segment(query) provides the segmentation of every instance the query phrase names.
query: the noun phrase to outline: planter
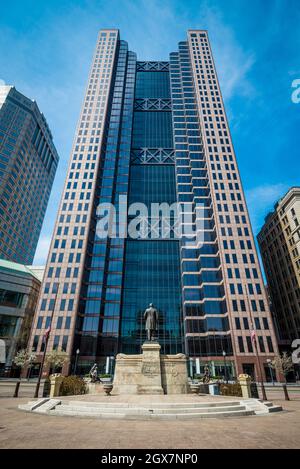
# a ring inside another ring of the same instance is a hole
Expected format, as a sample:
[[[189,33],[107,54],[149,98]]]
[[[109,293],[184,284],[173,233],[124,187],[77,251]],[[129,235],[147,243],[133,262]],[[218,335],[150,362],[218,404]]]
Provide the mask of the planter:
[[[193,383],[191,384],[190,385],[190,392],[193,394],[197,394],[199,393],[200,385],[198,384]]]
[[[104,384],[110,384],[112,382],[112,378],[110,377],[106,378],[100,378],[100,382]]]
[[[208,384],[204,384],[203,383],[199,384],[199,393],[202,394],[209,394],[209,389]]]
[[[241,384],[237,383],[221,383],[220,386],[220,394],[224,396],[230,396],[243,397]],[[254,397],[249,394],[248,398],[249,397]],[[247,397],[247,395],[244,395],[244,397]]]
[[[110,383],[107,383],[103,385],[103,388],[107,396],[109,396],[113,388],[113,384],[112,383],[108,384]]]

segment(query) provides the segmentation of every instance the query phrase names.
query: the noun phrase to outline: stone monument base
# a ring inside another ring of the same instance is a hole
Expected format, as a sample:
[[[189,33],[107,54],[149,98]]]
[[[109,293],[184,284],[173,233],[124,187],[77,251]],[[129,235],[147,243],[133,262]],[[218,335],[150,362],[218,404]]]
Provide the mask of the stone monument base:
[[[144,343],[142,347],[142,354],[138,355],[117,354],[116,360],[113,393],[118,394],[183,394],[188,392],[187,360],[185,354],[169,355],[160,355],[160,345],[156,342],[150,341]]]

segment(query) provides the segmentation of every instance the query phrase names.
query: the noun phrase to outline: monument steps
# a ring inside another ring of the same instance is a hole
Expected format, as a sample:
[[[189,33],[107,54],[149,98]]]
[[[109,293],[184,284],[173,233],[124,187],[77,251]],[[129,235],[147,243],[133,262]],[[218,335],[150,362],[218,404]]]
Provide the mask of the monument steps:
[[[256,415],[264,415],[266,412],[266,408],[268,413],[278,412],[283,410],[281,406],[277,405],[274,405],[272,402],[268,401],[263,401],[260,399],[245,399],[244,402],[248,409],[253,410],[255,411]]]
[[[221,418],[232,417],[238,417],[258,415],[265,415],[269,413],[282,410],[281,406],[275,406],[270,402],[264,402],[258,399],[223,400],[218,398],[214,400],[204,401],[199,400],[198,402],[191,396],[192,402],[187,402],[187,397],[183,403],[178,397],[178,402],[169,402],[167,396],[163,396],[158,400],[154,400],[145,397],[145,401],[137,400],[129,402],[119,402],[113,399],[117,396],[112,396],[100,401],[80,400],[74,400],[66,398],[59,399],[42,399],[24,404],[18,406],[21,410],[54,416],[66,416],[86,418],[107,419],[128,419],[132,420],[171,419]]]
[[[80,413],[73,411],[67,413],[63,411],[56,410],[50,412],[50,415],[65,416],[69,416],[82,418],[109,419],[117,419],[140,420],[155,420],[153,419],[162,420],[180,419],[207,418],[235,417],[255,415],[254,411],[238,410],[232,411],[228,411],[212,413],[207,412],[189,413],[191,414],[183,413],[179,413],[173,414],[169,413],[163,414],[148,413],[148,414],[143,413],[139,414],[137,413],[133,414],[123,413]]]
[[[240,401],[223,401],[219,400],[214,402],[196,402],[198,401],[190,402],[147,402],[147,405],[143,405],[143,403],[119,402],[109,402],[109,397],[106,401],[99,402],[93,401],[88,402],[83,400],[81,401],[70,400],[67,405],[62,400],[62,405],[74,406],[78,407],[80,406],[98,408],[117,408],[129,408],[133,407],[148,408],[154,409],[155,408],[170,408],[170,409],[179,407],[190,408],[223,407],[235,405],[240,404]]]
[[[245,411],[246,407],[238,404],[236,405],[219,407],[199,407],[187,408],[180,406],[173,408],[159,408],[143,407],[141,406],[124,408],[116,406],[115,408],[97,407],[91,407],[68,405],[61,405],[56,408],[54,412],[72,413],[97,415],[98,414],[123,414],[128,416],[133,415],[153,415],[176,414],[180,415],[200,413],[220,413],[230,411]]]

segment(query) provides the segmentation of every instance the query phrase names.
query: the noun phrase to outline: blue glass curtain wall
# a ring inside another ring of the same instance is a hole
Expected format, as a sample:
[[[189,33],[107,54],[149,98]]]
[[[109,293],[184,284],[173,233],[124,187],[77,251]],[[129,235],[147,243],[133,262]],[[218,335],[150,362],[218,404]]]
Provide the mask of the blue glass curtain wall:
[[[193,212],[194,230],[198,220],[197,229],[201,244],[196,243],[193,247],[186,245],[188,239],[182,238],[180,251],[182,277],[185,344],[186,353],[191,356],[221,356],[224,349],[228,355],[232,354],[232,348],[221,268],[218,253],[218,242],[216,237],[213,213],[211,208],[212,204],[206,159],[202,144],[202,140],[188,46],[187,42],[180,42],[179,47],[179,52],[170,54],[170,73],[175,154],[178,202],[190,202]]]
[[[145,326],[142,313],[151,301],[159,309],[159,324],[158,339],[162,349],[162,353],[178,353],[183,351],[182,334],[182,311],[179,244],[178,240],[150,239],[141,239],[135,240],[128,238],[126,242],[120,348],[123,353],[140,353],[142,344],[146,339]],[[128,196],[129,204],[136,202],[145,203],[150,213],[151,203],[166,203],[171,204],[176,202],[176,179],[174,161],[169,157],[164,159],[150,158],[154,154],[170,154],[174,147],[173,138],[171,110],[164,110],[170,106],[170,89],[169,72],[161,69],[166,69],[167,64],[159,64],[143,65],[144,69],[156,67],[156,71],[139,71],[139,63],[137,63],[135,98],[139,100],[134,113],[133,126],[132,155],[130,170],[130,180]],[[137,160],[134,156],[143,150],[145,156],[143,160]]]

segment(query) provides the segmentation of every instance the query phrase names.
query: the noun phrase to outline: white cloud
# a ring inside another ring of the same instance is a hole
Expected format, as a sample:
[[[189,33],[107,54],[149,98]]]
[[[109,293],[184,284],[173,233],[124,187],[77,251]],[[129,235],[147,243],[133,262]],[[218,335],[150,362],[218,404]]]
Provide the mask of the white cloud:
[[[238,94],[250,97],[255,96],[255,90],[248,76],[247,76],[255,62],[255,53],[251,50],[246,50],[242,48],[237,38],[235,37],[233,29],[227,26],[223,18],[219,8],[211,6],[211,2],[205,2],[201,8],[201,18],[205,28],[208,30],[212,45],[214,57],[224,99],[229,100],[234,94]]]
[[[248,207],[253,228],[254,233],[257,234],[261,228],[264,222],[264,219],[269,212],[273,210],[274,204],[282,197],[283,197],[289,188],[288,184],[281,183],[276,184],[264,185],[255,187],[249,190],[247,190],[245,194]]]
[[[51,236],[41,236],[38,243],[33,263],[33,265],[45,265],[46,263],[49,250],[51,241]]]

